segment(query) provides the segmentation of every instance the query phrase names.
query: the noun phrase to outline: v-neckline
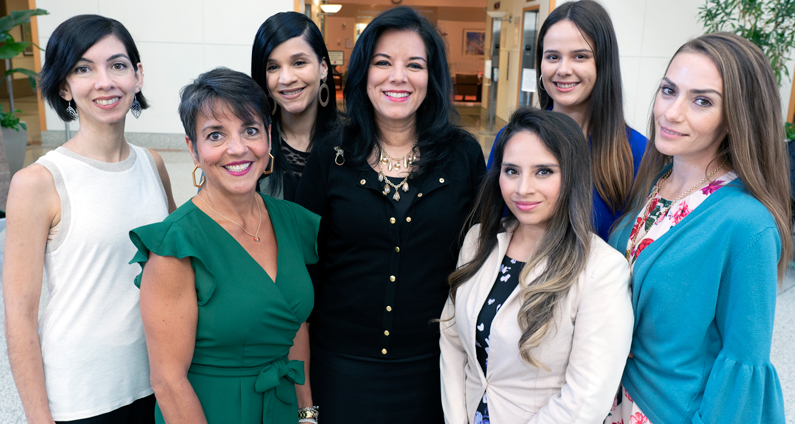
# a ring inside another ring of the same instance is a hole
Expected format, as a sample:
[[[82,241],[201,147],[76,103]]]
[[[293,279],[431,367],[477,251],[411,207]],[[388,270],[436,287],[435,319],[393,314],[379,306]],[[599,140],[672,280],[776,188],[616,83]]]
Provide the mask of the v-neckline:
[[[238,248],[243,251],[248,258],[264,273],[273,284],[277,284],[277,280],[279,275],[279,271],[282,267],[281,258],[279,251],[280,242],[279,231],[277,231],[277,226],[273,224],[273,216],[265,198],[261,193],[258,193],[263,200],[263,204],[270,219],[271,226],[274,232],[274,238],[276,239],[277,257],[277,268],[275,278],[270,275],[260,264],[240,243],[237,239],[233,236],[222,226],[194,203],[192,199],[189,200],[193,207],[199,211],[204,217],[210,221],[224,234],[231,239]]]

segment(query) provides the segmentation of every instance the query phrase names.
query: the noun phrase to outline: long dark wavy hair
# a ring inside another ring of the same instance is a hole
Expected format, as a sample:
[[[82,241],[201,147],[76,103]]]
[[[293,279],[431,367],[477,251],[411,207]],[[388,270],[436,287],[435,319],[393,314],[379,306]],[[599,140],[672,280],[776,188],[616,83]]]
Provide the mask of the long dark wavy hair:
[[[272,51],[283,42],[296,37],[302,37],[310,46],[317,56],[319,62],[325,62],[328,67],[327,83],[329,91],[329,103],[324,107],[318,104],[318,114],[311,140],[312,144],[338,124],[338,112],[336,102],[336,90],[331,76],[332,72],[328,51],[320,31],[313,21],[303,14],[295,12],[282,12],[271,16],[261,25],[256,35],[252,49],[251,76],[265,92],[269,93],[267,85],[267,61]],[[273,99],[269,99],[276,111],[271,132],[271,154],[275,157],[274,171],[271,175],[268,186],[269,194],[275,194],[282,186],[283,178],[296,179],[287,167],[287,161],[285,156],[282,152],[278,123],[281,110]]]
[[[377,146],[377,131],[374,109],[367,93],[368,72],[376,44],[381,35],[388,30],[404,30],[418,33],[425,46],[429,78],[426,96],[416,113],[416,127],[420,157],[415,164],[413,173],[418,174],[443,164],[464,137],[464,132],[451,122],[458,117],[452,102],[452,81],[446,57],[445,43],[438,30],[416,11],[406,5],[383,12],[368,25],[359,38],[351,54],[344,94],[347,110],[344,120],[345,126],[339,137],[345,154],[346,161],[356,167],[368,168],[368,159]]]
[[[584,123],[591,141],[592,172],[596,190],[613,212],[623,211],[627,203],[633,180],[634,167],[632,152],[628,142],[626,125],[623,108],[622,84],[618,45],[611,19],[605,9],[597,2],[590,0],[582,0],[564,3],[551,12],[540,28],[536,52],[536,69],[540,69],[544,52],[544,38],[550,27],[561,21],[570,21],[578,28],[580,32],[593,42],[592,48],[596,64],[596,81],[586,109]],[[545,90],[539,90],[540,107],[547,110],[553,106],[553,100]]]
[[[507,218],[503,219],[505,204],[499,184],[505,147],[514,135],[520,132],[529,132],[538,136],[560,164],[561,184],[559,197],[545,231],[520,274],[522,304],[517,318],[523,333],[518,343],[522,358],[534,367],[547,368],[531,355],[529,351],[540,344],[554,322],[554,314],[559,300],[566,295],[584,269],[589,252],[591,235],[592,186],[588,145],[578,124],[572,118],[560,113],[529,108],[521,108],[516,111],[496,142],[494,165],[489,171],[480,188],[473,211],[468,218],[464,232],[477,222],[481,225],[473,260],[461,266],[452,273],[448,280],[451,287],[450,296],[454,303],[457,290],[478,272],[497,245],[497,234],[518,224],[516,217],[509,210]],[[538,266],[545,267],[538,277],[527,282],[529,273]]]
[[[723,110],[722,121],[728,131],[712,163],[717,164],[725,162],[731,166],[748,191],[766,207],[774,218],[781,240],[781,254],[778,266],[778,280],[782,282],[793,251],[790,235],[792,230],[788,155],[785,147],[778,87],[769,62],[760,49],[748,40],[731,33],[720,32],[701,36],[689,41],[679,48],[672,58],[671,63],[678,54],[686,52],[701,54],[711,59],[719,71],[723,80]],[[652,110],[649,129],[650,138],[634,184],[631,197],[633,201],[626,215],[636,216],[645,203],[647,195],[664,166],[672,162],[672,157],[660,153],[655,146],[656,133],[655,118]]]

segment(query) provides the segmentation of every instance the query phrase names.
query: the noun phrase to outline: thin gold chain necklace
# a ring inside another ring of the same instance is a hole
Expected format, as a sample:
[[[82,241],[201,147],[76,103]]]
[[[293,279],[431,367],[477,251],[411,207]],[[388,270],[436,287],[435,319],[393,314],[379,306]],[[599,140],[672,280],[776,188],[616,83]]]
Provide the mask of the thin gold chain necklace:
[[[708,175],[682,194],[681,194],[670,203],[664,214],[662,212],[661,217],[667,216],[669,210],[682,199],[706,182],[711,180],[711,179],[725,164],[725,160],[723,163]],[[646,221],[649,217],[651,210],[652,200],[659,194],[659,190],[663,183],[669,178],[672,173],[673,167],[655,184],[653,191],[647,199],[647,205],[640,225],[644,226]],[[631,253],[636,247],[638,242],[637,239],[641,231],[641,227],[639,226],[637,231],[632,239],[630,244],[625,253],[625,259],[630,260]]]
[[[210,206],[202,197],[199,192],[196,196],[208,207],[215,213],[224,219],[236,225],[242,229],[245,233],[254,238],[254,241],[259,242],[260,238],[258,237],[258,233],[261,225],[262,219],[261,209],[259,203],[255,197],[255,203],[257,206],[259,216],[259,220],[256,232],[252,234],[245,229],[242,225],[234,221],[223,215]]]

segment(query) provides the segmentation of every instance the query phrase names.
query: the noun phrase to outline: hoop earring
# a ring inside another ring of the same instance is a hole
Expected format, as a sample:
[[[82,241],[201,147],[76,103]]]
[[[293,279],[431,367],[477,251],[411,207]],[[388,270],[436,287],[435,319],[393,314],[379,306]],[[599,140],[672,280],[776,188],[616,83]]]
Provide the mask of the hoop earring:
[[[137,119],[139,118],[142,112],[142,108],[140,103],[139,103],[137,99],[137,95],[134,95],[134,100],[132,103],[131,108],[130,110],[133,116]]]
[[[75,108],[72,107],[72,100],[68,101],[68,106],[66,109],[66,113],[73,119],[78,119],[78,113]]]
[[[201,179],[199,183],[196,182],[195,173],[200,167],[197,163],[194,168],[192,172],[192,179],[194,187],[200,188],[204,185],[206,181],[204,175],[201,176]]]
[[[272,173],[273,172],[275,159],[273,155],[269,153],[270,160],[270,164],[269,168],[264,171],[263,174],[264,175],[268,175]]]
[[[539,75],[539,89],[545,91],[546,91],[543,85],[543,82],[542,77],[543,76]]]
[[[322,80],[322,84],[320,86],[318,94],[318,98],[319,102],[322,107],[326,107],[328,104],[330,100],[330,90],[326,82],[327,78],[327,77]],[[323,97],[322,95],[324,88],[326,92],[326,98],[324,102]]]

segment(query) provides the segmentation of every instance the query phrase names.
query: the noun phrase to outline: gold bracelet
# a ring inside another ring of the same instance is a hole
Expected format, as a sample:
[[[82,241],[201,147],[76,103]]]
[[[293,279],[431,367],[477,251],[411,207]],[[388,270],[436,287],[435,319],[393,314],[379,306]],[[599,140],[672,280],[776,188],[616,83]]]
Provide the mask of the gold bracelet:
[[[298,417],[299,419],[306,418],[313,418],[317,419],[319,415],[319,407],[317,406],[313,406],[311,407],[299,408],[298,413]]]

